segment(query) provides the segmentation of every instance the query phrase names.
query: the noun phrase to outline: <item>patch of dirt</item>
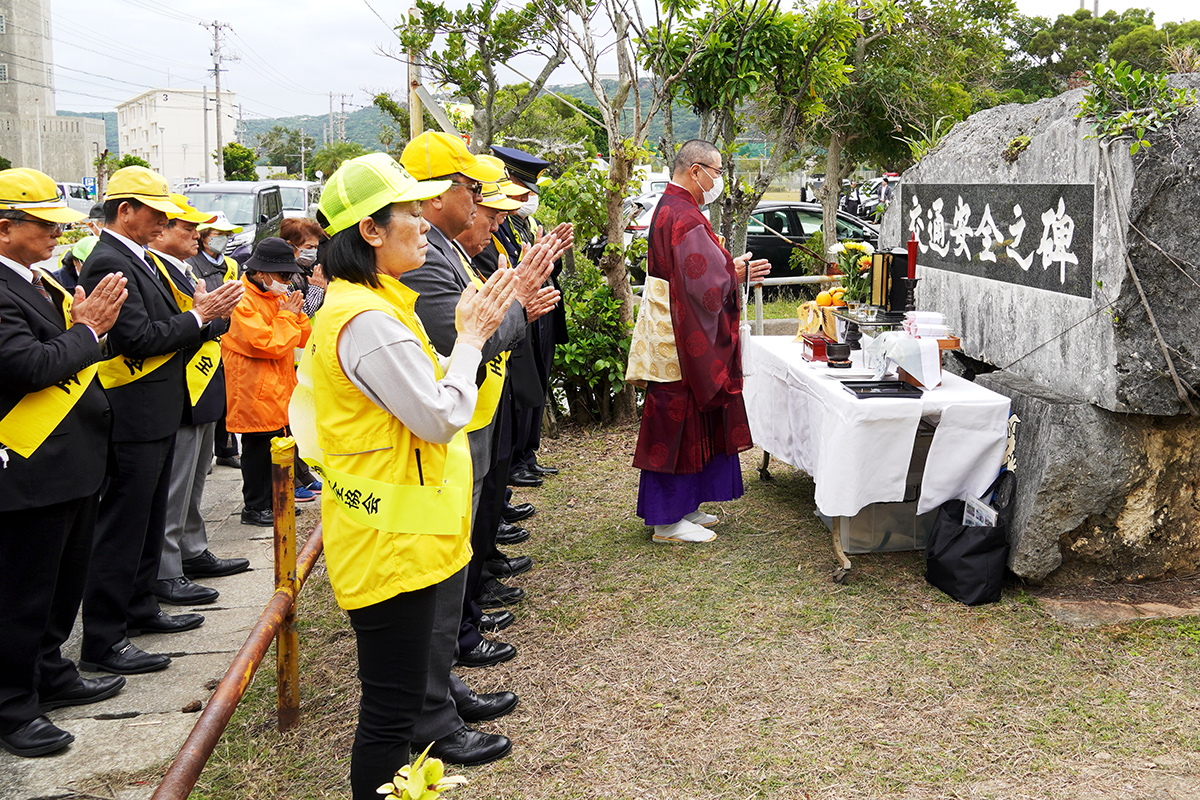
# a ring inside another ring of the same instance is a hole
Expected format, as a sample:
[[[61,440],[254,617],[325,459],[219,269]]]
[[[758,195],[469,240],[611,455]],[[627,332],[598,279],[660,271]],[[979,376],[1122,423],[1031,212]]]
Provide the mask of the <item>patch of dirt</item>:
[[[1083,627],[1118,624],[1142,620],[1200,615],[1200,573],[1170,579],[1135,583],[1114,583],[1094,581],[1079,585],[1030,587],[1027,592],[1038,599],[1045,610],[1053,617],[1063,623]]]

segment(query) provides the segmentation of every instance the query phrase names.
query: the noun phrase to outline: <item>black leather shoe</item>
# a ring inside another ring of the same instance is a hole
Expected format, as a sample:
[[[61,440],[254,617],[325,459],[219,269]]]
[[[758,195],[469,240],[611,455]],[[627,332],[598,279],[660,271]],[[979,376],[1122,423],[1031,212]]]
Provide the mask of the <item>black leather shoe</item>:
[[[161,601],[181,606],[212,604],[219,596],[218,590],[196,584],[186,577],[180,577],[154,581],[152,589],[154,595]]]
[[[240,573],[249,569],[250,561],[244,558],[235,558],[223,559],[215,556],[211,551],[206,549],[203,553],[193,558],[182,560],[182,567],[184,575],[190,578],[207,577],[221,577]]]
[[[510,578],[528,571],[533,567],[532,559],[528,556],[523,555],[515,557],[503,557],[485,560],[485,565],[490,573],[496,578]]]
[[[506,545],[518,544],[529,539],[530,535],[529,531],[521,527],[516,526],[502,520],[498,529],[496,540],[498,545]]]
[[[158,615],[147,620],[127,624],[127,636],[133,637],[148,633],[176,633],[192,630],[201,626],[205,620],[202,615],[193,613],[170,615],[160,611]]]
[[[527,470],[519,470],[510,473],[508,480],[508,484],[513,486],[532,487],[540,487],[543,483],[542,478]]]
[[[39,709],[42,713],[56,708],[83,705],[99,702],[116,695],[126,684],[126,678],[115,675],[91,679],[80,677],[75,686],[45,698],[40,698]]]
[[[241,513],[241,524],[262,527],[273,527],[274,523],[273,516],[273,511],[270,509],[259,510],[244,508]]]
[[[525,591],[518,587],[506,586],[493,577],[484,582],[483,586],[476,598],[477,603],[484,608],[514,604],[524,599]]]
[[[479,623],[479,631],[496,632],[507,628],[515,623],[515,616],[510,611],[502,609],[494,612],[486,612],[482,613]]]
[[[512,644],[484,639],[474,649],[466,653],[460,653],[456,663],[463,667],[490,667],[512,659],[517,655],[516,648]]]
[[[557,475],[560,470],[554,467],[547,467],[536,463],[528,470],[537,476]]]
[[[166,655],[146,653],[127,639],[123,639],[102,658],[94,661],[80,660],[80,668],[90,671],[102,671],[124,675],[148,673],[165,669],[172,661]]]
[[[512,524],[523,520],[533,516],[536,510],[532,503],[522,503],[514,506],[507,503],[502,512],[502,518],[504,522]]]
[[[231,456],[229,457],[219,457],[215,458],[216,464],[241,470],[241,462],[239,456]]]
[[[495,719],[511,713],[518,706],[519,698],[515,693],[506,691],[494,693],[477,694],[472,690],[469,695],[457,704],[457,710],[460,717],[466,722],[477,722]]]
[[[421,753],[429,746],[429,756],[438,758],[447,763],[462,766],[475,766],[489,763],[505,756],[511,751],[511,740],[501,735],[489,734],[464,726],[457,731],[432,743],[424,742],[413,742],[411,748],[413,753]]]
[[[45,716],[40,716],[9,734],[0,736],[0,747],[17,756],[30,757],[45,755],[59,751],[71,744],[75,738],[72,734],[57,727]]]

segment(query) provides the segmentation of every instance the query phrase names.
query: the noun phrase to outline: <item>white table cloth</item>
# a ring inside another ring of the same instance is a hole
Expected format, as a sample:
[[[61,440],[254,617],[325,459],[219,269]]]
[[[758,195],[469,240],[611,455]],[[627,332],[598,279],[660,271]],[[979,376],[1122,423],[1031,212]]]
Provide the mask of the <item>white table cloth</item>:
[[[918,399],[881,398],[859,399],[845,389],[823,362],[805,362],[801,356],[802,344],[781,336],[754,336],[749,338],[755,373],[745,378],[744,396],[754,442],[775,457],[809,473],[814,478],[816,504],[821,513],[830,516],[853,516],[870,503],[902,501],[917,428],[922,418],[937,424],[921,484],[918,515],[932,510],[947,500],[981,494],[993,481],[1001,465],[1007,439],[1008,398],[946,372],[941,385]],[[862,351],[854,351],[856,366]]]

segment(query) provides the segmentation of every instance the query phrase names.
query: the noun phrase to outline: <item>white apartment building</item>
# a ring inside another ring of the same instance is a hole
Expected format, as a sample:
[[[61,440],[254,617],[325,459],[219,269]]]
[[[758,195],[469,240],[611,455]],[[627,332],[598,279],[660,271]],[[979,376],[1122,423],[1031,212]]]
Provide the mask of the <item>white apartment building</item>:
[[[174,187],[185,181],[221,180],[213,154],[223,145],[236,140],[236,93],[226,90],[221,92],[221,142],[217,142],[216,99],[214,90],[161,88],[147,91],[117,106],[118,144],[121,156],[132,154],[145,160]]]

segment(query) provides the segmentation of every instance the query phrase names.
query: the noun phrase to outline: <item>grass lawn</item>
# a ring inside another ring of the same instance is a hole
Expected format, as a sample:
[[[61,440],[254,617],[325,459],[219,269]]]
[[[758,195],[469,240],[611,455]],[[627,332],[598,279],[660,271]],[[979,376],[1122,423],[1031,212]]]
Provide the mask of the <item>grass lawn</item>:
[[[572,429],[544,446],[542,461],[564,470],[540,489],[520,490],[514,501],[535,503],[531,541],[510,550],[534,556],[535,570],[512,581],[530,593],[504,637],[519,648],[517,659],[491,669],[462,671],[477,691],[516,690],[522,703],[511,716],[479,725],[514,739],[512,756],[482,768],[448,770],[471,781],[446,798],[504,800],[759,798],[840,800],[854,798],[1192,798],[1200,796],[1200,621],[1196,618],[1087,629],[1066,628],[1043,613],[1035,599],[1014,584],[996,605],[966,609],[924,583],[921,553],[856,556],[849,584],[834,585],[828,534],[814,515],[812,482],[806,475],[774,461],[772,482],[759,480],[757,449],[742,458],[747,494],[740,501],[706,509],[723,516],[713,545],[657,546],[634,513],[637,475],[630,465],[636,427],[605,431]],[[275,733],[273,656],[269,655],[191,797],[230,800],[345,797],[357,698],[353,635],[319,567],[301,598],[303,724],[285,736]]]

